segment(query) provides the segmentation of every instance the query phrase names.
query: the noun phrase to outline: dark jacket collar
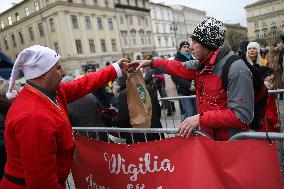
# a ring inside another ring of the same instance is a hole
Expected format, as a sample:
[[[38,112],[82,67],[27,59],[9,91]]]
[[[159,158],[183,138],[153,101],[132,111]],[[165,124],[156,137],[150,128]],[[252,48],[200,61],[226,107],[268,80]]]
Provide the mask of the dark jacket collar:
[[[56,104],[57,104],[56,97],[56,93],[54,93],[39,86],[29,81],[26,81],[27,84],[41,92],[45,95]]]

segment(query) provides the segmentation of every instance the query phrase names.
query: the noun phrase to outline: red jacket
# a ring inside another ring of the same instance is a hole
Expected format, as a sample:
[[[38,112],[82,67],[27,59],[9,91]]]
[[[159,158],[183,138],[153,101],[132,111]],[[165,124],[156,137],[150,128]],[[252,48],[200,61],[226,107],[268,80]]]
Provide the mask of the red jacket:
[[[26,186],[22,186],[16,185],[5,178],[1,181],[0,188],[3,189],[25,188],[32,189],[61,189],[65,188],[65,181],[70,171],[73,158],[74,144],[72,134],[72,128],[66,114],[67,110],[67,103],[71,102],[93,91],[102,87],[110,81],[114,80],[118,76],[113,65],[99,71],[85,76],[79,79],[69,83],[65,83],[61,84],[57,97],[59,108],[47,97],[33,87],[26,85],[14,101],[7,115],[5,133],[7,156],[7,162],[5,168],[5,173],[15,177],[25,179]]]
[[[266,110],[265,115],[266,119],[263,119],[261,122],[262,128],[259,130],[257,131],[261,132],[265,132],[266,130],[266,122],[267,124],[267,132],[280,132],[280,127],[276,128],[275,127],[275,126],[279,121],[277,108],[275,96],[272,94],[268,94],[266,105]]]
[[[236,74],[232,73],[228,78],[234,77],[235,80],[230,81],[228,86],[232,85],[232,88],[228,87],[228,91],[225,91],[222,86],[222,80],[219,74],[222,69],[222,65],[229,56],[228,54],[224,57],[215,59],[217,62],[214,69],[211,73],[200,72],[195,69],[186,69],[184,63],[173,60],[165,60],[157,59],[153,62],[155,67],[163,67],[168,74],[191,80],[195,79],[196,89],[197,108],[200,115],[200,128],[216,140],[228,140],[231,135],[233,135],[236,130],[239,132],[249,129],[249,125],[253,118],[253,88],[251,78],[251,74],[245,63],[240,60],[237,64],[231,64],[236,68],[241,70],[236,72]],[[242,72],[246,75],[237,76],[238,72]],[[230,94],[230,98],[227,98],[227,94]],[[217,57],[212,57],[211,59]]]

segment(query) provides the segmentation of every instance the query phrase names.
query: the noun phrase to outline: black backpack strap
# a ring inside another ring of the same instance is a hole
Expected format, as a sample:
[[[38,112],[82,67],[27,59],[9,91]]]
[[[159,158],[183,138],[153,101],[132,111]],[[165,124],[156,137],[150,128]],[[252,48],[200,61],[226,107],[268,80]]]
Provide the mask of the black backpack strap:
[[[241,59],[241,57],[237,55],[233,55],[229,57],[226,61],[222,69],[221,77],[222,79],[222,85],[225,90],[227,90],[228,84],[228,78],[229,70],[231,66],[232,63],[239,59]]]

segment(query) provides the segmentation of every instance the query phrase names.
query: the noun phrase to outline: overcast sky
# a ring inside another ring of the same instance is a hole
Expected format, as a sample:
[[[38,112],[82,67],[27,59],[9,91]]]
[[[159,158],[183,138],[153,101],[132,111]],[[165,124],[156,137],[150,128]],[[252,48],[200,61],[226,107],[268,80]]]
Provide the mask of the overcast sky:
[[[211,16],[223,21],[227,23],[241,23],[241,25],[246,26],[246,17],[245,13],[244,6],[251,4],[257,1],[258,0],[151,0],[154,2],[160,2],[158,3],[164,2],[169,5],[174,4],[180,4],[188,6],[197,9],[206,11],[207,15],[207,16]],[[2,12],[6,10],[11,7],[12,7],[13,3],[18,3],[22,1],[23,0],[0,0],[0,12]]]

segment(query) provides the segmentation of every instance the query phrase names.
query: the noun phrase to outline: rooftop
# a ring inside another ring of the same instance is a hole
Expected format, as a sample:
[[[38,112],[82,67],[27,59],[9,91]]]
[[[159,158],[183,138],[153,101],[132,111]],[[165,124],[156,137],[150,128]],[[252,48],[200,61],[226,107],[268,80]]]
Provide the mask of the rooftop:
[[[252,4],[250,4],[244,7],[245,9],[248,8],[260,5],[265,4],[271,2],[278,1],[276,0],[260,0]]]

